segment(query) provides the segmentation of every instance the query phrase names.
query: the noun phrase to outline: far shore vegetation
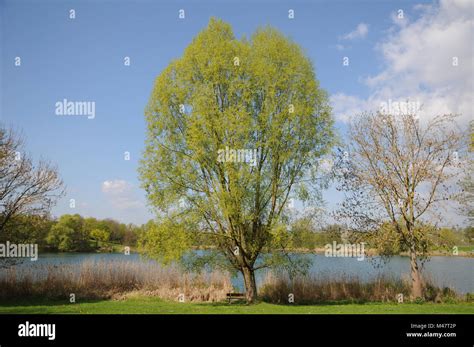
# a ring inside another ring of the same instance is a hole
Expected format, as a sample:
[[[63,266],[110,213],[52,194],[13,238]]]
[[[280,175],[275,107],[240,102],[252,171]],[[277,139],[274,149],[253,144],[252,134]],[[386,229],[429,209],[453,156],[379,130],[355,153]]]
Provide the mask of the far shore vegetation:
[[[153,224],[153,220],[143,225],[125,224],[112,219],[98,219],[90,217],[83,217],[78,214],[71,214],[56,218],[24,215],[16,216],[14,221],[18,226],[19,233],[27,236],[21,242],[38,244],[41,258],[41,253],[67,252],[88,252],[121,253],[125,252],[125,247],[129,247],[131,252],[141,252],[141,243],[147,230]],[[375,256],[379,254],[376,245],[371,246],[371,235],[368,234],[364,237],[354,231],[350,232],[339,225],[334,224],[316,229],[306,222],[300,220],[291,225],[290,238],[286,247],[287,251],[295,252],[324,254],[326,245],[334,243],[341,244],[354,242],[353,235],[357,236],[357,242],[365,242],[365,252],[367,256]],[[427,225],[430,229],[429,235],[430,250],[429,255],[474,257],[474,227],[436,227]],[[208,235],[204,233],[193,239],[191,246],[194,249],[211,249],[215,248]],[[408,254],[396,244],[392,244],[393,253],[404,256]],[[380,235],[387,231],[381,230],[377,233]]]

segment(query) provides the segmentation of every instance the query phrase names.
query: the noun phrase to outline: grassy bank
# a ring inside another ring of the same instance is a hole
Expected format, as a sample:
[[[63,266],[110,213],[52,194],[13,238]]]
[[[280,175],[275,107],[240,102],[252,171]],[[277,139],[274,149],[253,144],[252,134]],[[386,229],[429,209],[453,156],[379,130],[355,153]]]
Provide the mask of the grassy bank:
[[[65,301],[48,301],[44,300],[20,301],[5,303],[0,303],[0,314],[474,314],[474,303],[428,303],[418,304],[408,303],[404,304],[386,303],[375,303],[357,304],[329,303],[317,305],[279,305],[264,303],[249,305],[237,303],[228,304],[224,302],[214,303],[182,303],[164,300],[154,297],[137,296],[128,298],[124,300],[105,300],[80,302],[72,304]]]

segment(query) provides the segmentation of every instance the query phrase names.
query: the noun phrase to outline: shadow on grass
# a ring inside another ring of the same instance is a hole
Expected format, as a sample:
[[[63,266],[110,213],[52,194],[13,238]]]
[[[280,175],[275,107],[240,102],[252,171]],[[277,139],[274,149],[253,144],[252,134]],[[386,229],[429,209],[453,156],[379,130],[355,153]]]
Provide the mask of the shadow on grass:
[[[352,301],[348,300],[340,301],[330,301],[307,303],[274,303],[261,300],[257,301],[252,304],[250,304],[243,300],[241,300],[230,303],[226,301],[208,303],[204,302],[200,303],[194,303],[198,306],[225,307],[251,307],[255,305],[261,304],[265,304],[278,306],[283,307],[294,307],[317,306],[329,306],[352,305],[377,304],[395,304],[392,302],[381,302],[359,301]]]
[[[18,298],[6,300],[4,299],[0,300],[0,307],[11,307],[32,306],[58,306],[71,304],[68,299],[48,298],[43,298],[31,297],[29,298]],[[111,299],[80,299],[81,304],[86,303],[96,303],[104,301],[108,301]]]
[[[230,303],[228,301],[212,302],[190,302],[193,306],[202,307],[210,307],[221,308],[225,307],[230,308],[232,307],[237,308],[250,308],[259,304],[265,304],[288,308],[294,307],[317,306],[325,307],[326,306],[356,305],[373,304],[393,304],[389,302],[380,302],[358,301],[351,300],[337,301],[330,301],[307,303],[275,303],[259,300],[252,304],[247,303],[245,300],[237,300]],[[45,306],[54,307],[58,306],[69,305],[70,303],[68,299],[36,297],[31,297],[29,298],[17,298],[8,300],[4,299],[0,300],[0,307],[17,307],[40,306]],[[83,298],[79,300],[81,304],[91,304],[110,301],[115,301],[111,299],[90,299]],[[155,299],[159,301],[167,301],[156,297],[146,297],[146,299]],[[149,304],[154,305],[151,301]]]

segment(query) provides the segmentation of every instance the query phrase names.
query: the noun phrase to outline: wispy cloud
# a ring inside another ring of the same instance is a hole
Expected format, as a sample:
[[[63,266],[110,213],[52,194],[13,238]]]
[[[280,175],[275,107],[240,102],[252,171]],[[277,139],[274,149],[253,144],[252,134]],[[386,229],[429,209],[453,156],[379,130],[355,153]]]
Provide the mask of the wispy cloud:
[[[137,199],[135,193],[134,188],[131,184],[124,180],[114,179],[116,180],[107,180],[102,183],[101,189],[108,199],[113,206],[118,209],[124,209],[139,208],[143,207],[143,203]]]
[[[342,36],[343,41],[344,40],[348,40],[361,39],[366,37],[369,31],[369,27],[367,24],[363,23],[359,23],[356,28],[352,31]]]

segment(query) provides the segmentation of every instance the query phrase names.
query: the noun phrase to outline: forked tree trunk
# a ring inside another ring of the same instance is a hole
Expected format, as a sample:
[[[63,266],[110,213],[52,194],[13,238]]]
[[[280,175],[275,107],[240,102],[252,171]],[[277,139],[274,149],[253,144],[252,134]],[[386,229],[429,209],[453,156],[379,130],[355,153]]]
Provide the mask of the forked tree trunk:
[[[257,295],[257,290],[254,270],[244,267],[242,269],[246,293],[246,299],[248,303],[252,303],[256,301]]]
[[[413,298],[418,298],[423,296],[423,284],[421,276],[420,269],[419,269],[415,251],[411,249],[410,252],[410,264],[411,272],[412,290],[412,294]]]

